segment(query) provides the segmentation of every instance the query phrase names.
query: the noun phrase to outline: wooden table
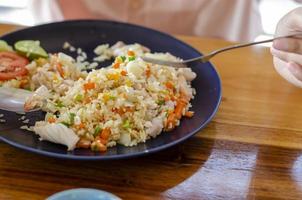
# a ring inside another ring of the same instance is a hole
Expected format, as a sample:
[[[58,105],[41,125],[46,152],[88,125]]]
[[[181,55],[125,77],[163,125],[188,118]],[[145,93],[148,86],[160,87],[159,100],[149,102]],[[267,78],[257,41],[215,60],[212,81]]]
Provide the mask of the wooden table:
[[[98,162],[85,162],[62,160],[37,155],[19,150],[1,142],[0,147],[0,199],[42,199],[56,192],[72,188],[86,187],[102,189],[113,193],[124,199],[178,199],[182,200],[197,199],[302,199],[302,191],[302,90],[291,85],[278,76],[272,65],[272,59],[268,48],[260,47],[253,47],[233,51],[216,57],[213,61],[222,79],[223,97],[220,108],[215,118],[206,128],[183,144],[153,155],[129,160]],[[221,40],[179,36],[180,39],[190,44],[202,52],[206,52],[232,43]],[[0,26],[1,35],[14,27],[9,26]]]

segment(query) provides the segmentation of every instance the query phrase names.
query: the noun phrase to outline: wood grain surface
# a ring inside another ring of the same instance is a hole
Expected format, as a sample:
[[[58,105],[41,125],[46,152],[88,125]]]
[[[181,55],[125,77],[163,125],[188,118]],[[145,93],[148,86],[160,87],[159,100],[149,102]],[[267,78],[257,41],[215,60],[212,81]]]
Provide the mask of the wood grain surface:
[[[302,199],[302,96],[302,90],[291,85],[278,76],[272,65],[272,59],[268,48],[258,46],[237,50],[214,57],[213,62],[222,78],[223,98],[219,111],[213,121],[202,131],[184,143],[159,153],[144,157],[119,161],[89,162],[59,160],[21,151],[0,141],[0,200],[28,199],[32,200],[43,199],[52,194],[66,189],[84,187],[101,189],[115,194],[123,199],[178,199],[182,200],[207,199]],[[179,36],[180,39],[190,44],[202,52],[207,52],[232,43],[221,40]],[[0,25],[0,34],[9,31],[14,27]]]

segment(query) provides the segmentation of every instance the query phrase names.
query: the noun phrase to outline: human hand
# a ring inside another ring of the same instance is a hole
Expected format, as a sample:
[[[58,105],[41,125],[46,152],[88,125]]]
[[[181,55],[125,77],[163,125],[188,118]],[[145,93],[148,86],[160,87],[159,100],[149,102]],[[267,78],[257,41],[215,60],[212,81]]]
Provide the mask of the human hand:
[[[274,57],[274,64],[275,68],[280,75],[288,81],[297,86],[302,88],[302,36],[301,38],[287,38],[275,40],[271,49],[271,52]],[[302,8],[297,8],[286,15],[280,20],[277,26],[275,34],[276,37],[279,36],[301,33],[301,37],[302,35]]]

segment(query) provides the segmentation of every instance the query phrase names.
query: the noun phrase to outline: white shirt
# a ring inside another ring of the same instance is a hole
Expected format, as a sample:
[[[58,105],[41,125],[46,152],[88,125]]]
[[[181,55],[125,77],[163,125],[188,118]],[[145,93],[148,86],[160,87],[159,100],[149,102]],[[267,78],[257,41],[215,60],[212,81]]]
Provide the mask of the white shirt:
[[[133,23],[153,28],[172,34],[179,34],[221,38],[232,41],[251,41],[263,32],[260,15],[258,7],[258,0],[79,0],[73,1],[61,0],[66,4],[64,9],[68,9],[73,16],[67,19],[72,19],[85,18],[85,16],[78,17],[80,12],[88,10],[91,14],[88,18],[106,19]],[[64,14],[56,0],[31,0],[35,17],[42,20],[47,18],[51,21],[57,21],[63,19]],[[74,4],[80,4],[84,5],[74,10]]]
[[[175,34],[193,35],[211,37],[216,37],[234,41],[250,41],[263,32],[262,28],[260,15],[258,7],[258,0],[82,0],[88,9],[98,18],[129,22],[146,26],[170,33]]]

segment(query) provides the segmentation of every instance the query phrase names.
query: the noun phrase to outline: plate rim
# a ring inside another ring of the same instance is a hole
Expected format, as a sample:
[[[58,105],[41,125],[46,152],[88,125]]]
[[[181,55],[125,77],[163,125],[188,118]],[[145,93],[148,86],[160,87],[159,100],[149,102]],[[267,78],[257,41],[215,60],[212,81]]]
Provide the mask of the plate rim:
[[[216,76],[218,83],[217,89],[219,94],[215,107],[211,114],[203,124],[193,131],[186,135],[182,137],[167,144],[161,145],[153,148],[149,150],[131,153],[125,154],[110,155],[106,156],[98,155],[91,155],[87,156],[70,154],[63,154],[51,152],[39,149],[26,146],[19,143],[14,142],[5,138],[0,135],[0,140],[12,146],[22,150],[40,155],[61,159],[76,160],[89,160],[93,161],[100,160],[115,160],[126,159],[143,156],[155,153],[179,144],[182,143],[199,132],[206,126],[207,126],[216,114],[218,110],[221,103],[222,95],[222,88],[221,79],[218,72],[215,67],[216,66],[209,61],[209,66]],[[70,23],[78,23],[76,22],[85,23],[97,23],[99,22],[133,27],[153,32],[164,36],[172,39],[176,41],[180,44],[185,46],[200,55],[203,55],[199,51],[190,45],[175,37],[167,33],[161,31],[135,24],[115,21],[111,20],[84,19],[83,19],[78,20],[68,20],[49,23],[42,24],[35,26],[22,28],[5,34],[1,35],[0,39],[23,30],[42,27],[52,25]],[[8,129],[5,131],[12,130],[13,129]]]

